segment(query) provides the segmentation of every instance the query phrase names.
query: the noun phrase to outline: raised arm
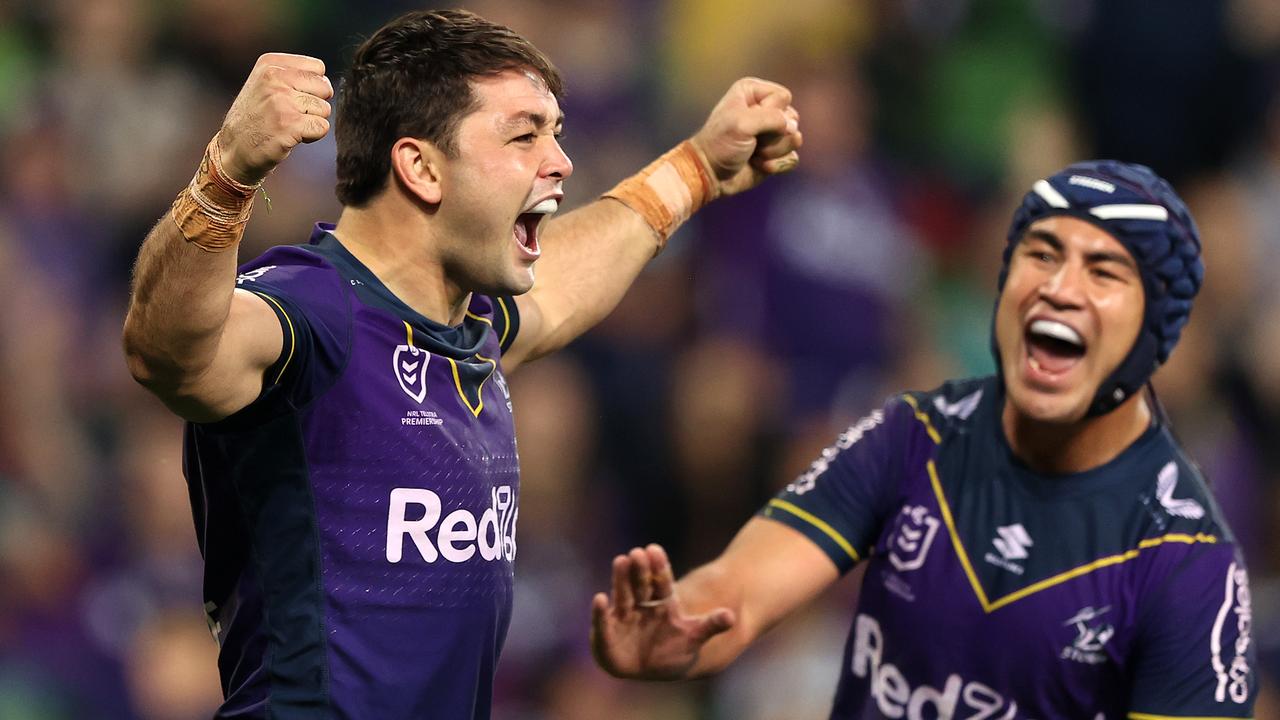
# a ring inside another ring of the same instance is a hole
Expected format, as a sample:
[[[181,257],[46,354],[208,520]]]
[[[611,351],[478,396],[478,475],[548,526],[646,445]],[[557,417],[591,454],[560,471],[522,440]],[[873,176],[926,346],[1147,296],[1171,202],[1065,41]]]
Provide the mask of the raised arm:
[[[260,57],[207,150],[195,177],[145,239],[135,265],[131,300],[124,328],[124,347],[131,374],[179,415],[194,421],[219,420],[251,403],[261,390],[263,372],[278,358],[284,337],[277,318],[264,299],[236,289],[237,247],[250,214],[255,190],[266,176],[298,143],[316,141],[328,131],[329,99],[333,93],[320,59],[272,52]]]
[[[615,677],[660,680],[694,678],[718,672],[736,659],[747,646],[797,608],[807,603],[839,577],[837,567],[813,542],[794,529],[766,519],[750,519],[720,557],[674,583],[672,569],[662,548],[653,544],[614,559],[612,594],[599,593],[593,598],[591,644],[598,665]]]
[[[521,316],[521,333],[503,359],[508,371],[522,361],[537,358],[565,345],[609,314],[646,263],[662,249],[671,233],[708,201],[752,188],[767,176],[788,171],[796,165],[802,138],[790,93],[784,86],[751,77],[736,81],[711,112],[704,126],[692,137],[592,203],[549,222],[543,236],[543,254],[536,267],[537,279],[532,291],[515,299]]]

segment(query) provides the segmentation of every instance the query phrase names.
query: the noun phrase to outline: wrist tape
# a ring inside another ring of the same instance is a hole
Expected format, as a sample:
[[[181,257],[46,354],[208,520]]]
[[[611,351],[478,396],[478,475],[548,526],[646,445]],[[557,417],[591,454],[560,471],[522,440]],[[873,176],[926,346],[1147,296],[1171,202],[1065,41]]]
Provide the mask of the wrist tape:
[[[177,196],[172,206],[172,215],[185,240],[208,252],[217,252],[236,246],[242,237],[245,225],[251,215],[254,195],[259,185],[247,185],[230,178],[221,166],[217,134],[208,145],[198,169],[189,184]]]
[[[616,199],[641,215],[646,222],[658,235],[658,245],[655,255],[663,249],[669,236],[694,213],[716,197],[716,185],[691,142],[686,140],[637,173],[621,182],[601,196]]]

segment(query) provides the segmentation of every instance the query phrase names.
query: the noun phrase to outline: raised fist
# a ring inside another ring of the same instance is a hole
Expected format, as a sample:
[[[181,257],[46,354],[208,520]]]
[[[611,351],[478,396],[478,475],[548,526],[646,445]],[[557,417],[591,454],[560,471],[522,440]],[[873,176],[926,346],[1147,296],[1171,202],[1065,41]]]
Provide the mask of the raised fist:
[[[257,184],[290,154],[295,145],[317,141],[329,131],[331,110],[329,102],[335,91],[325,74],[325,66],[321,60],[306,56],[281,53],[268,53],[260,56],[224,119],[218,138],[222,169],[233,179],[247,185]]]
[[[718,195],[732,195],[753,187],[769,175],[786,172],[794,168],[799,160],[797,151],[804,141],[799,128],[799,114],[791,104],[791,93],[786,87],[769,81],[747,77],[735,82],[712,110],[705,124],[691,140],[711,171],[718,185]]]

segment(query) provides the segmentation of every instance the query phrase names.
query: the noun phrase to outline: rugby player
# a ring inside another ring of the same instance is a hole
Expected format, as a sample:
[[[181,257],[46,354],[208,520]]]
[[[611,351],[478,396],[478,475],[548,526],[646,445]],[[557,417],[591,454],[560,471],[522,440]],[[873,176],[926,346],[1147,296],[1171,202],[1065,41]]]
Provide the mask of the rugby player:
[[[519,35],[464,11],[410,12],[381,28],[359,47],[339,93],[336,117],[338,197],[344,208],[336,225],[319,224],[304,245],[275,248],[237,270],[237,249],[259,184],[297,145],[326,135],[333,90],[318,59],[275,53],[261,56],[208,148],[198,171],[140,248],[124,338],[133,375],[188,422],[185,439],[185,469],[205,571],[204,606],[220,647],[219,666],[225,699],[217,718],[489,718],[494,670],[510,622],[519,494],[518,459],[505,373],[572,340],[608,313],[676,227],[707,201],[744,190],[795,165],[801,138],[787,89],[755,78],[735,82],[696,134],[597,201],[551,222],[573,167],[559,145],[561,77],[547,58]]]
[[[697,677],[723,669],[756,638],[863,560],[867,563],[840,669],[831,718],[1133,719],[1250,717],[1257,690],[1248,577],[1239,552],[1198,471],[1180,449],[1148,388],[1148,379],[1174,348],[1203,277],[1198,234],[1187,209],[1168,184],[1143,166],[1108,161],[1079,163],[1034,184],[1013,217],[999,280],[992,343],[999,373],[990,377],[948,382],[932,392],[904,392],[850,428],[801,475],[746,524],[720,557],[676,582],[663,548],[651,544],[614,559],[611,592],[593,598],[592,646],[598,664],[615,676],[654,679]]]

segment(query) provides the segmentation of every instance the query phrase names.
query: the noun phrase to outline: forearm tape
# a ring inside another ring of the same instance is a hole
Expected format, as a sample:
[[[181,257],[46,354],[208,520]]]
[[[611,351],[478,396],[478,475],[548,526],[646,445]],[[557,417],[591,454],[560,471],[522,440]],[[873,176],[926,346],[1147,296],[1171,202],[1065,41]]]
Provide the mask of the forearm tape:
[[[694,213],[716,197],[716,185],[690,141],[686,140],[634,175],[621,182],[602,196],[616,199],[641,215],[646,222],[658,235],[658,245],[655,255],[663,249],[669,236]]]
[[[221,166],[217,134],[207,147],[199,167],[189,184],[179,193],[172,206],[173,218],[186,241],[208,252],[219,252],[236,246],[242,238],[245,225],[251,215],[254,195],[258,187],[240,183],[226,175]]]

